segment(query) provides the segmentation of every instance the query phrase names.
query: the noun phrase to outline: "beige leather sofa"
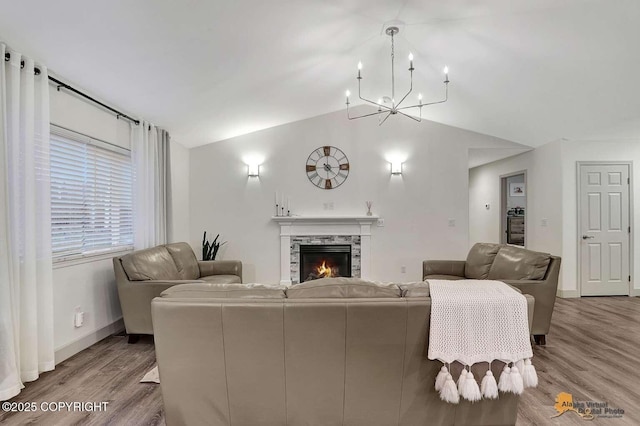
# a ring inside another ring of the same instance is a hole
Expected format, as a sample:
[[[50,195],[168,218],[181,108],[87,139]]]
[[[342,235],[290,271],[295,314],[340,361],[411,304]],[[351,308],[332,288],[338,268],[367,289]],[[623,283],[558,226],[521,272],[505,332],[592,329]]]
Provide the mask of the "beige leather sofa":
[[[454,405],[443,402],[434,388],[435,378],[442,364],[427,359],[431,300],[426,283],[403,286],[404,290],[394,284],[380,285],[354,280],[337,280],[309,281],[286,290],[282,287],[191,284],[173,287],[152,301],[155,344],[167,425],[322,425],[405,426],[442,425],[512,425],[516,423],[518,395],[501,394],[499,399]],[[492,369],[497,376],[505,364],[494,361]],[[533,298],[526,295],[531,313]],[[474,371],[477,377],[482,377],[485,371]],[[454,364],[456,378],[461,367]]]
[[[561,262],[561,258],[548,254],[506,245],[486,243],[476,243],[469,252],[466,261],[448,260],[428,260],[423,262],[423,279],[488,279],[502,281],[519,289],[522,293],[532,295],[535,299],[535,310],[531,332],[537,344],[544,345],[549,331],[555,301]]]
[[[242,283],[242,263],[238,261],[198,261],[191,247],[186,243],[173,243],[133,252],[113,259],[114,270],[126,331],[129,335],[129,342],[136,342],[138,334],[153,334],[153,329],[151,317],[151,301],[165,290],[177,284],[196,282],[225,283]]]

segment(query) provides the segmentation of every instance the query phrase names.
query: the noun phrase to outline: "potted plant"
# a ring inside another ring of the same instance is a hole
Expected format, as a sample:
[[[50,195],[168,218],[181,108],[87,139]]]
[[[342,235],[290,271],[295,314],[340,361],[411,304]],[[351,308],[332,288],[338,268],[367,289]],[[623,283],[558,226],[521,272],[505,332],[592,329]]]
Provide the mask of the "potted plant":
[[[217,235],[213,241],[214,242],[209,242],[206,237],[206,230],[203,235],[202,250],[202,260],[206,261],[209,260],[215,260],[217,254],[220,247],[226,243],[227,241],[222,242],[218,242],[218,238],[220,237],[220,234]]]

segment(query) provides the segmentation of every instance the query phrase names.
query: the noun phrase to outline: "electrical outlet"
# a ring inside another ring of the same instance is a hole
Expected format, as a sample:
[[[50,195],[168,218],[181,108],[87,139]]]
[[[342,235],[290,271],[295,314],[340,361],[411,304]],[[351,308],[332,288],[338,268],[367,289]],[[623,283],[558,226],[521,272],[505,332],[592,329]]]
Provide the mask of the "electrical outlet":
[[[329,202],[328,204],[329,210],[334,210],[334,204],[333,202]]]
[[[77,328],[83,326],[84,322],[84,312],[76,312],[74,316],[74,326]]]
[[[452,218],[451,217],[448,221],[448,226],[451,227],[455,227],[456,225],[456,220]]]
[[[377,226],[380,227],[384,227],[385,225],[385,220],[383,218],[379,218],[377,221]]]
[[[401,273],[404,273],[402,274],[406,273],[406,267],[407,266],[403,265],[401,267]]]

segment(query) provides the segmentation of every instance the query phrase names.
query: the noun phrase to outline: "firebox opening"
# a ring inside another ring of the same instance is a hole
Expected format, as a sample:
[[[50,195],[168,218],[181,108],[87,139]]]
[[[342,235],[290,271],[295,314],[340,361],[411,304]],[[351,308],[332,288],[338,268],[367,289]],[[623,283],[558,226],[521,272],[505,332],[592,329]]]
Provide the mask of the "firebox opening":
[[[300,245],[300,282],[321,278],[334,277],[351,277],[351,245]]]

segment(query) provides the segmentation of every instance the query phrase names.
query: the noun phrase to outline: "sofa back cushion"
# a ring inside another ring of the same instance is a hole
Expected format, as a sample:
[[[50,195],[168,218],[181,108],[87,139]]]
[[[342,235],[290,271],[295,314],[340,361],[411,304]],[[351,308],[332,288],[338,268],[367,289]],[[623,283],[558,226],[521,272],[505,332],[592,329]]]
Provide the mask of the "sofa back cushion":
[[[240,298],[263,299],[284,299],[286,296],[285,291],[286,287],[278,285],[248,284],[222,284],[200,283],[176,285],[162,292],[160,296],[170,298]]]
[[[180,274],[172,257],[169,253],[165,246],[158,246],[138,251],[122,256],[121,261],[123,268],[130,281],[159,280],[177,280],[181,279]]]
[[[510,246],[503,246],[497,254],[489,272],[488,279],[499,280],[519,280],[523,279],[532,280],[540,280],[544,278],[546,272],[550,262],[550,255],[547,253],[543,253]]]
[[[343,278],[325,278],[307,281],[303,283],[295,285],[287,289],[287,298],[291,299],[308,298],[396,298],[401,296],[401,289],[395,284],[386,283],[386,284],[363,280],[358,278]]]
[[[174,243],[165,245],[169,253],[172,257],[175,263],[182,280],[189,280],[198,279],[200,276],[200,272],[197,259],[190,245],[184,242]]]
[[[469,279],[487,279],[494,260],[497,254],[502,246],[500,244],[484,243],[476,243],[471,249],[468,254],[465,266],[465,277]]]

